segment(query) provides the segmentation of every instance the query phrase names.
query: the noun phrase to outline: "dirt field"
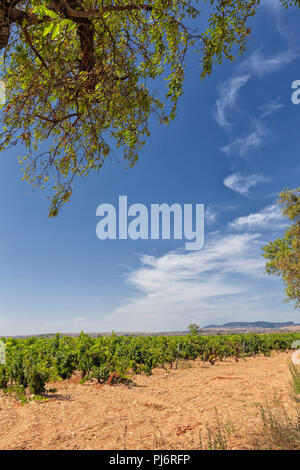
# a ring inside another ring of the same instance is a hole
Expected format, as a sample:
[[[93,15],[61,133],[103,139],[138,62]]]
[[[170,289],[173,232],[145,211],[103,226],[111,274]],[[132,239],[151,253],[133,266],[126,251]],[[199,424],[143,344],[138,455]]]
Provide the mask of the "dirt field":
[[[292,403],[290,396],[288,361],[289,354],[277,353],[268,358],[262,357],[250,358],[237,362],[231,360],[213,365],[204,365],[199,361],[180,364],[179,370],[173,370],[168,373],[161,369],[156,369],[151,377],[139,376],[133,378],[137,386],[116,385],[112,386],[99,386],[93,383],[79,384],[77,378],[46,386],[57,389],[48,402],[32,402],[22,405],[0,391],[0,449],[177,449],[199,449],[199,431],[205,440],[207,423],[213,428],[216,422],[216,410],[225,423],[230,421],[231,434],[228,438],[228,447],[232,449],[245,449],[252,448],[256,438],[262,435],[262,426],[257,403],[264,403],[266,398],[272,399],[275,391],[287,409],[291,409]]]

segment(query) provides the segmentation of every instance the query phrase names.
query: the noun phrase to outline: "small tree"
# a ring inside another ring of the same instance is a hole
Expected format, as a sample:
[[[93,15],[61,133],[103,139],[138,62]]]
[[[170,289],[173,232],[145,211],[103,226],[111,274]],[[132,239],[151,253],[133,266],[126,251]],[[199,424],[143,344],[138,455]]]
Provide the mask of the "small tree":
[[[286,231],[284,236],[270,243],[263,248],[264,253],[263,255],[268,261],[266,265],[266,273],[281,276],[286,287],[285,290],[287,297],[287,301],[291,300],[295,302],[295,308],[300,307],[300,187],[295,190],[287,190],[280,193],[278,202],[281,207],[283,215],[288,217],[293,222]]]
[[[201,330],[200,331],[200,326],[197,324],[193,323],[188,326],[188,328],[189,334],[193,335],[197,335],[199,334]]]

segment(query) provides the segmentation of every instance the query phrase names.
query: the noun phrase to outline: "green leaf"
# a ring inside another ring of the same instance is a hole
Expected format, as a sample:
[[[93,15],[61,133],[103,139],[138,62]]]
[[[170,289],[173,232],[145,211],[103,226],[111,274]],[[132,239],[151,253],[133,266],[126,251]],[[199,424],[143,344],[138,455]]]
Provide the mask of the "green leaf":
[[[45,36],[49,34],[52,30],[54,26],[54,25],[55,24],[51,23],[46,27],[45,28],[43,32],[43,36]]]
[[[52,35],[52,39],[54,39],[59,35],[60,31],[60,26],[59,24],[55,24],[54,28],[53,26]]]

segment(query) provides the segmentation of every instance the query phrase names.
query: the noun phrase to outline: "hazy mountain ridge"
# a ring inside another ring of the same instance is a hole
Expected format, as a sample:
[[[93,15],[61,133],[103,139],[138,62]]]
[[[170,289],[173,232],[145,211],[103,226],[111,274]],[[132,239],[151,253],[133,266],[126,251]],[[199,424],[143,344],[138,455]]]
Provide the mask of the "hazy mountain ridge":
[[[225,328],[225,329],[248,328],[254,328],[273,329],[292,326],[296,326],[299,325],[295,323],[290,321],[288,322],[273,322],[261,321],[258,321],[254,322],[231,322],[220,325],[211,324],[203,327],[202,329],[221,329]]]

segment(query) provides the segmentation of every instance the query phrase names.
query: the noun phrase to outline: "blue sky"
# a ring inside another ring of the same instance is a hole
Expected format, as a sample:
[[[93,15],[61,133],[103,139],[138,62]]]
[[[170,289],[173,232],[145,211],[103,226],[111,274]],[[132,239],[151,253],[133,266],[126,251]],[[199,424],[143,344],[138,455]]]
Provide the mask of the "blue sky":
[[[185,88],[176,121],[166,128],[152,122],[151,134],[135,168],[126,170],[116,159],[107,160],[102,172],[76,184],[72,198],[55,220],[47,218],[48,202],[45,191],[35,191],[26,183],[22,182],[17,157],[23,149],[17,147],[0,156],[0,335],[81,331],[160,331],[185,329],[192,321],[200,324],[264,320],[300,322],[299,313],[291,304],[283,303],[284,295],[281,280],[265,276],[261,247],[264,243],[282,234],[286,223],[275,204],[276,195],[285,187],[296,188],[300,180],[299,137],[300,107],[291,103],[292,82],[300,78],[300,43],[299,28],[300,10],[293,9],[288,12],[278,7],[275,0],[266,1],[253,22],[253,31],[246,54],[235,62],[215,67],[213,74],[204,81],[200,81],[199,58],[193,54],[188,56]],[[103,203],[117,204],[119,195],[127,195],[129,204],[178,203],[206,204],[205,245],[202,251],[185,251],[183,240],[99,240],[96,236],[96,207]]]

